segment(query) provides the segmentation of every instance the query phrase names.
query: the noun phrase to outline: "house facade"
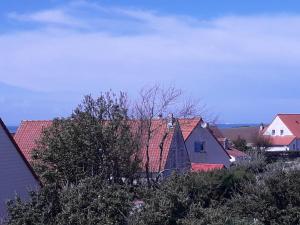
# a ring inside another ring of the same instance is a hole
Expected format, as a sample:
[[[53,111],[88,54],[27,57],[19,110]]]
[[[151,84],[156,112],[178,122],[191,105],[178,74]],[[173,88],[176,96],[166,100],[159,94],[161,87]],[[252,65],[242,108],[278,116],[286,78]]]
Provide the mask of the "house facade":
[[[196,118],[194,119],[179,119],[179,123],[184,137],[186,147],[188,151],[190,160],[193,165],[198,164],[208,164],[206,165],[212,164],[223,165],[226,167],[230,167],[230,157],[222,145],[218,140],[218,136],[215,136],[216,132],[212,129],[210,129],[208,125],[200,118]]]
[[[0,118],[0,180],[1,178],[0,187],[0,225],[2,220],[6,214],[6,202],[10,199],[14,199],[16,194],[24,200],[28,199],[28,190],[36,190],[40,184],[38,179],[36,175],[9,132],[7,128]]]
[[[263,136],[270,141],[271,145],[272,146],[267,149],[267,151],[300,151],[300,114],[278,114],[269,126],[265,128],[262,132]]]

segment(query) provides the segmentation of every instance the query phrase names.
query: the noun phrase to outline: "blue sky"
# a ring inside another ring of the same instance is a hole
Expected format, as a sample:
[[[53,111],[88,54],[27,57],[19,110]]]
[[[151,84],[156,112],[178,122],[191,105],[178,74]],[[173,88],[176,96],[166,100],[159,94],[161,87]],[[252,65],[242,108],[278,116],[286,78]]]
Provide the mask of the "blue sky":
[[[115,91],[124,90],[134,97],[140,88],[146,85],[157,83],[176,86],[195,99],[201,99],[208,107],[209,112],[219,116],[219,123],[250,123],[269,122],[276,113],[300,113],[300,91],[299,87],[300,77],[300,2],[295,0],[253,0],[249,1],[231,0],[168,0],[77,1],[39,0],[2,0],[0,4],[0,115],[8,125],[16,125],[23,119],[47,119],[59,116],[67,116],[80,101],[83,95],[90,93],[95,94],[111,89]]]

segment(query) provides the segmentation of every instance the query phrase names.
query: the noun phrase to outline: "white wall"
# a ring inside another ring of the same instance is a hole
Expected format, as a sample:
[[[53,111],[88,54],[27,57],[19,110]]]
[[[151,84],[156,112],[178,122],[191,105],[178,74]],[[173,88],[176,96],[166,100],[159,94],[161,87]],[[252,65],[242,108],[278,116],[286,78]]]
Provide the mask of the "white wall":
[[[17,150],[14,145],[9,138],[3,127],[0,124],[0,217],[4,216],[6,212],[6,201],[14,198],[15,194],[17,194],[24,199],[28,198],[28,189],[35,189],[39,186],[38,182],[33,175],[25,163]]]
[[[292,135],[294,135],[291,132],[282,121],[279,117],[278,115],[274,120],[268,127],[264,134],[265,135],[272,135],[272,130],[275,130],[275,136],[280,136],[280,130],[283,130],[284,131],[283,136]]]
[[[282,151],[288,151],[289,149],[289,147],[287,146],[277,146],[273,147],[270,147],[265,150],[268,151],[273,152]]]
[[[199,124],[193,131],[189,137],[185,142],[189,155],[190,159],[192,163],[204,163],[219,164],[223,164],[227,167],[231,166],[230,165],[230,158],[226,152],[216,139],[214,137],[208,129],[204,128],[202,128]],[[205,142],[205,152],[195,152],[194,149],[194,145],[195,141]]]

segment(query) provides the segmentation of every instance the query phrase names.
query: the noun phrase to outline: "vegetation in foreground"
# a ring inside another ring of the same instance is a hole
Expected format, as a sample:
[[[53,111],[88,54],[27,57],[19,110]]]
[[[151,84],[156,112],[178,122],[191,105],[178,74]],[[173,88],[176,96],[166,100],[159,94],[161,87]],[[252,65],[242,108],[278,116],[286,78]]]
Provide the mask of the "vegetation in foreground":
[[[146,184],[133,182],[138,180],[139,169],[138,151],[140,142],[137,133],[129,132],[129,118],[124,97],[116,98],[106,95],[96,99],[87,98],[74,112],[69,118],[56,119],[52,127],[46,131],[40,143],[33,156],[35,160],[35,168],[42,180],[44,186],[37,192],[31,192],[31,201],[24,202],[17,198],[8,203],[9,213],[7,224],[12,225],[93,225],[98,224],[119,225],[209,225],[237,225],[264,224],[269,225],[300,224],[300,173],[292,163],[280,162],[269,164],[258,154],[251,162],[228,169],[203,173],[189,173],[182,175],[175,174],[164,180]],[[135,204],[136,200],[143,201],[139,206]]]

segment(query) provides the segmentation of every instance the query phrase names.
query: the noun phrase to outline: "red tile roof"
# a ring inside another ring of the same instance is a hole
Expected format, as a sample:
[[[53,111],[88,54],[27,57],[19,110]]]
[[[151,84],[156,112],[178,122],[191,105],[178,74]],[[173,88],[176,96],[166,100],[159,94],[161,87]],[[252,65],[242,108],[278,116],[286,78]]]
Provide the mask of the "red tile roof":
[[[250,157],[245,153],[243,152],[233,148],[229,148],[231,149],[226,150],[230,156],[235,157]]]
[[[150,140],[149,147],[149,156],[150,160],[149,164],[149,168],[151,172],[157,172],[159,169],[160,154],[160,150],[159,146],[164,135],[168,131],[167,137],[164,142],[164,150],[162,154],[161,168],[163,169],[166,163],[167,158],[169,151],[175,128],[169,130],[167,127],[167,123],[163,120],[153,120],[152,123],[151,130],[153,131],[152,136]],[[52,121],[48,120],[41,121],[22,121],[20,126],[17,131],[14,137],[16,141],[22,152],[28,161],[31,161],[31,154],[32,150],[36,147],[36,143],[40,138],[44,129],[52,125]],[[141,157],[144,167],[146,163],[146,147],[144,146],[141,152]]]
[[[222,164],[212,164],[196,163],[192,163],[191,166],[192,171],[195,172],[202,172],[200,171],[205,172],[215,170],[219,170],[224,168],[226,167]]]
[[[185,141],[186,141],[192,132],[202,120],[202,118],[195,118],[191,119],[178,119],[181,130]]]
[[[292,134],[298,138],[300,138],[300,114],[278,114],[278,116],[288,128],[292,133]]]
[[[164,142],[162,156],[161,164],[161,168],[162,170],[165,166],[174,134],[174,132],[176,128],[175,127],[171,129],[167,128],[167,123],[163,120],[153,120],[152,123],[151,130],[153,130],[152,136],[150,140],[149,147],[149,157],[150,161],[149,164],[149,168],[151,172],[160,172],[159,170],[160,156],[160,149],[159,147],[164,135],[167,134],[166,138]],[[142,150],[142,158],[143,166],[145,169],[146,159],[146,147],[144,143]]]
[[[36,147],[36,143],[40,138],[44,129],[50,127],[52,123],[52,121],[48,120],[42,120],[38,121],[22,121],[15,135],[14,134],[14,138],[16,142],[20,148],[22,152],[28,161],[31,161],[31,154],[32,150]]]
[[[268,136],[270,141],[272,145],[277,146],[284,146],[288,145],[295,140],[296,137],[294,136]]]

